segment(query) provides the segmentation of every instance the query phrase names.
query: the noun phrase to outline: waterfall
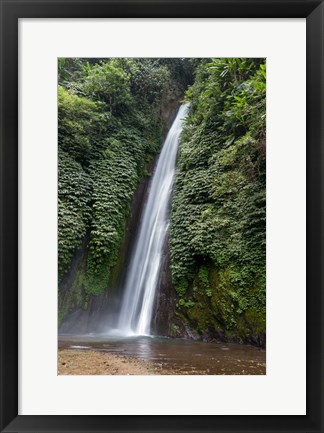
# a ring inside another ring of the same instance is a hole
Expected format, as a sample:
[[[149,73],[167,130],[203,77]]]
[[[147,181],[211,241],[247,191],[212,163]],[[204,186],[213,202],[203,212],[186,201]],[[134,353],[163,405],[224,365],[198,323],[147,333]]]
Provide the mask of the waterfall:
[[[125,282],[124,295],[119,316],[118,327],[119,332],[126,335],[149,335],[153,308],[162,256],[163,246],[165,241],[169,223],[169,217],[168,212],[172,190],[173,181],[176,168],[176,159],[179,141],[184,119],[188,110],[188,105],[182,105],[179,110],[163,145],[150,186],[147,201],[144,207],[137,238],[135,242]]]

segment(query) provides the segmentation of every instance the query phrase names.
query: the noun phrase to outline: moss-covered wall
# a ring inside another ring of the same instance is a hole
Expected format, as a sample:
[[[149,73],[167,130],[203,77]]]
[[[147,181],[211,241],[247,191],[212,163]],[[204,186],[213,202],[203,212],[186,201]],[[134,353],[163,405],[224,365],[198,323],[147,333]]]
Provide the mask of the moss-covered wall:
[[[65,331],[76,326],[71,317],[75,317],[79,321],[82,316],[82,323],[89,322],[88,327],[99,325],[85,318],[90,314],[95,297],[104,298],[101,308],[109,311],[109,303],[114,301],[114,307],[122,295],[122,283],[126,266],[139,219],[149,180],[155,164],[155,158],[176,113],[180,100],[183,95],[181,89],[172,82],[164,91],[161,98],[153,111],[146,114],[155,126],[146,130],[142,128],[142,124],[138,124],[138,132],[144,140],[150,140],[151,144],[140,152],[136,147],[136,125],[127,130],[131,136],[120,136],[120,131],[116,132],[119,136],[119,140],[114,153],[108,160],[104,159],[90,163],[88,171],[93,184],[93,195],[89,205],[93,207],[91,216],[85,226],[87,233],[83,239],[80,247],[75,250],[66,272],[62,272],[59,285],[59,326],[66,320],[63,328]],[[134,151],[134,146],[136,151],[137,164],[134,164],[129,151]],[[99,236],[99,248],[98,243],[94,244],[97,231]],[[123,209],[118,218],[115,216],[119,209]],[[109,237],[111,233],[115,236],[111,242]],[[114,157],[116,161],[116,169],[114,174]],[[118,176],[122,169],[124,176]],[[61,171],[61,179],[66,175]],[[105,251],[100,252],[100,244]],[[61,195],[65,189],[61,187]],[[100,313],[97,321],[100,322]],[[75,315],[76,310],[80,313]]]
[[[266,76],[264,59],[197,59],[192,62],[196,70],[194,84],[186,91],[186,99],[192,103],[182,136],[178,158],[178,168],[172,201],[170,236],[165,247],[153,322],[153,332],[162,335],[210,340],[219,339],[265,345],[266,291],[265,283],[266,139],[265,116]],[[80,325],[84,331],[113,315],[122,295],[124,274],[154,162],[183,94],[183,89],[191,79],[187,77],[181,84],[175,77],[184,77],[182,59],[142,60],[114,59],[87,61],[71,60],[60,67],[59,112],[59,321],[65,331]]]
[[[172,207],[170,234],[170,244],[172,279],[177,296],[177,303],[171,333],[181,335],[183,327],[196,338],[211,339],[215,338],[264,345],[266,325],[266,203],[265,112],[266,80],[264,59],[211,59],[202,62],[197,70],[194,85],[188,90],[186,95],[191,104],[190,112],[182,135]]]

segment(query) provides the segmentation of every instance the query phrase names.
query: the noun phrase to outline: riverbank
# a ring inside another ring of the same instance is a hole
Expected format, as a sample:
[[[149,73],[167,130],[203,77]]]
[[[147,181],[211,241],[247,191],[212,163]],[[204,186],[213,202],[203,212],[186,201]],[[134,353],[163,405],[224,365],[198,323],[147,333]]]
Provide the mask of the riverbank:
[[[61,375],[155,375],[204,374],[208,374],[208,368],[204,371],[184,372],[174,368],[166,370],[163,367],[163,363],[154,363],[150,361],[146,361],[128,356],[117,355],[109,353],[86,350],[66,350],[59,351],[58,358],[58,374]]]
[[[97,336],[59,336],[58,374],[63,375],[262,375],[266,374],[266,351],[250,346],[219,343],[206,343],[189,340],[171,339],[158,337],[108,338],[101,338]]]
[[[58,374],[61,375],[148,375],[161,374],[158,370],[157,366],[153,367],[152,363],[126,356],[118,355],[105,352],[101,352],[90,350],[73,350],[65,349],[58,352]]]

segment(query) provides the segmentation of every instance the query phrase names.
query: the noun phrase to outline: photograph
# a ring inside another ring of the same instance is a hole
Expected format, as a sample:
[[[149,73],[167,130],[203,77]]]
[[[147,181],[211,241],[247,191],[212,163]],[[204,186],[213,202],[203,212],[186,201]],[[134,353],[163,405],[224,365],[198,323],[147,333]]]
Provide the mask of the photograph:
[[[324,0],[191,0],[171,1],[61,0],[20,1],[0,0],[0,59],[0,178],[0,292],[1,324],[0,433],[86,432],[217,433],[324,433],[323,401],[324,259],[324,147]]]
[[[266,58],[96,58],[58,57],[58,136],[58,375],[266,375]]]

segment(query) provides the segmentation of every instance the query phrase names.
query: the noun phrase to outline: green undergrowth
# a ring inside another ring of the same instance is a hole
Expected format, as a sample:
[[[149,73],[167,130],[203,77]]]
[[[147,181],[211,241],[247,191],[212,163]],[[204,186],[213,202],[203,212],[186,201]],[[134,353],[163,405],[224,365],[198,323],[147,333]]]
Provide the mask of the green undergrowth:
[[[261,59],[214,59],[204,61],[198,66],[194,83],[185,94],[191,105],[190,112],[183,131],[178,160],[178,168],[172,207],[170,242],[172,277],[179,299],[177,305],[177,315],[200,334],[246,342],[260,339],[265,332],[266,282],[266,189],[265,126],[266,76],[265,61]]]
[[[160,148],[166,126],[160,114],[165,106],[178,97],[181,90],[176,74],[187,68],[190,76],[190,65],[177,59],[169,62],[156,59],[67,59],[61,58],[58,65],[59,73],[58,100],[58,145],[59,149],[58,168],[58,264],[59,286],[59,317],[61,321],[67,313],[80,307],[87,308],[90,296],[98,296],[108,289],[116,279],[120,263],[120,252],[133,195],[140,180],[148,174],[147,168]],[[71,276],[71,266],[76,260],[80,260],[76,274]],[[81,259],[76,259],[79,250],[84,249]],[[170,89],[178,88],[178,94],[171,94]],[[84,243],[86,235],[90,238]]]

